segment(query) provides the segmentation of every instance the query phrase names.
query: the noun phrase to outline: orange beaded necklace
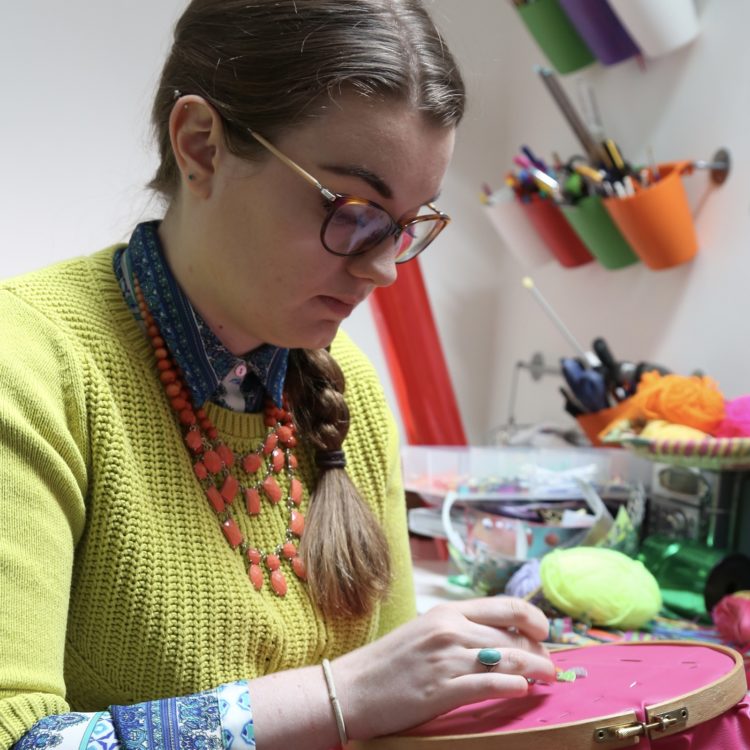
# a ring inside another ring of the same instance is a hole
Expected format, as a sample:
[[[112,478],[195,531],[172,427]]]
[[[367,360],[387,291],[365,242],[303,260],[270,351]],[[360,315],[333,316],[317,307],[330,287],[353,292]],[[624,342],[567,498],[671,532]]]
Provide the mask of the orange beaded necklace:
[[[203,408],[194,409],[191,396],[167,349],[158,327],[147,306],[140,284],[136,279],[134,285],[136,300],[153,347],[161,382],[183,429],[184,442],[193,460],[193,468],[211,507],[219,519],[221,529],[231,549],[239,549],[245,561],[249,578],[256,590],[260,590],[264,584],[263,565],[268,570],[271,588],[281,598],[287,593],[287,582],[281,567],[284,561],[300,579],[306,580],[305,562],[298,556],[297,543],[304,530],[304,517],[299,510],[303,495],[302,483],[293,475],[298,463],[292,449],[297,445],[296,428],[286,400],[280,409],[268,399],[264,412],[264,422],[268,430],[263,442],[236,461],[233,451],[221,441],[218,432]],[[285,538],[270,551],[251,546],[243,536],[230,510],[238,497],[243,497],[247,513],[251,516],[260,515],[263,495],[274,506],[280,506],[282,499],[288,516]],[[289,479],[286,497],[277,478],[283,471]],[[240,468],[246,476],[244,482],[238,477]]]

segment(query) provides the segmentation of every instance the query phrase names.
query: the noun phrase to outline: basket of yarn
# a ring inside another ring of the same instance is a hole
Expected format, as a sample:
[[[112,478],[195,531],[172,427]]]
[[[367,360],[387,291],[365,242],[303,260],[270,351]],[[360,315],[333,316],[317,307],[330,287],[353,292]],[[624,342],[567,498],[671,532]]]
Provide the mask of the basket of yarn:
[[[661,375],[657,372],[648,372],[643,375],[635,395],[628,399],[628,408],[600,434],[604,444],[619,444],[644,457],[664,463],[714,470],[735,470],[750,468],[750,395],[726,401],[716,382],[704,376]]]
[[[537,591],[558,611],[577,620],[595,625],[623,629],[639,629],[658,614],[662,604],[659,586],[655,578],[641,563],[616,550],[594,547],[578,547],[550,552],[539,561],[532,561],[520,568],[509,580],[505,590],[506,594],[531,599]]]

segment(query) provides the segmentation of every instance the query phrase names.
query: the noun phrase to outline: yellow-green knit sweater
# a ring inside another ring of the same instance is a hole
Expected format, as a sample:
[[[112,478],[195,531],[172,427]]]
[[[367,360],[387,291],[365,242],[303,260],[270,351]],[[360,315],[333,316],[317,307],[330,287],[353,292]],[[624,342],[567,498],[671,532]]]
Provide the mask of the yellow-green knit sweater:
[[[0,283],[0,674],[0,748],[8,748],[43,715],[194,693],[223,683],[331,658],[373,639],[415,615],[395,427],[372,366],[343,333],[331,348],[346,375],[351,427],[345,445],[349,474],[384,526],[392,547],[395,577],[390,598],[363,621],[323,621],[310,604],[305,585],[290,573],[287,597],[279,599],[267,585],[259,593],[249,583],[240,554],[230,549],[191,469],[191,462],[157,376],[150,344],[125,304],[112,269],[112,249]],[[210,415],[226,442],[238,452],[255,447],[265,432],[261,415],[237,414],[210,405]],[[242,511],[235,514],[243,532],[257,546],[272,548],[284,537],[286,518],[281,505],[251,519]],[[305,452],[299,451],[300,475],[305,485],[304,511],[315,470]]]

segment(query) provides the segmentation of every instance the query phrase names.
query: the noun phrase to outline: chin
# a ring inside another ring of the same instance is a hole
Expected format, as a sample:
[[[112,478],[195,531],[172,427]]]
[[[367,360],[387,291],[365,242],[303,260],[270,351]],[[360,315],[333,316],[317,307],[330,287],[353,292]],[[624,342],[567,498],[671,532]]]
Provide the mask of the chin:
[[[317,349],[326,348],[331,344],[339,330],[340,323],[336,322],[327,322],[316,326],[315,330],[303,333],[298,332],[294,337],[289,337],[286,343],[277,343],[276,345],[286,348]]]

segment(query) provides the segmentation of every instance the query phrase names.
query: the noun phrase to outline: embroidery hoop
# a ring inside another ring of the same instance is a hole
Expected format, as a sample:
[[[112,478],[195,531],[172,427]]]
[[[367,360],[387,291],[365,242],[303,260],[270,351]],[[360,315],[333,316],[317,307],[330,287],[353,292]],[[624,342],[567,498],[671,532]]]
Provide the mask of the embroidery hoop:
[[[347,747],[353,750],[527,750],[532,747],[536,750],[615,750],[636,745],[645,735],[658,744],[658,739],[682,732],[721,715],[741,700],[748,690],[742,658],[736,651],[719,645],[693,641],[655,641],[611,644],[597,644],[553,651],[552,658],[559,661],[563,654],[569,662],[572,655],[576,664],[586,666],[587,657],[602,649],[615,649],[623,654],[622,661],[641,661],[627,658],[628,654],[642,653],[643,648],[664,654],[664,649],[705,649],[706,658],[725,654],[727,671],[718,678],[706,682],[702,687],[681,693],[677,687],[670,697],[651,702],[640,694],[634,695],[632,704],[615,711],[570,722],[551,723],[540,727],[503,731],[476,732],[390,736],[362,742],[351,742]],[[581,705],[585,703],[585,693],[592,690],[591,667],[588,676],[572,684],[556,683],[566,689],[579,691]],[[470,728],[473,710],[490,703],[500,708],[505,701],[500,700],[462,708],[457,720]],[[660,731],[658,717],[676,718],[674,722]],[[620,740],[613,734],[621,726],[631,735]],[[430,725],[437,725],[445,716],[414,731],[430,731]],[[533,704],[533,692],[531,698],[508,699]],[[689,652],[674,650],[675,660]],[[550,705],[554,705],[554,693],[551,692]],[[648,741],[640,747],[651,747]]]

